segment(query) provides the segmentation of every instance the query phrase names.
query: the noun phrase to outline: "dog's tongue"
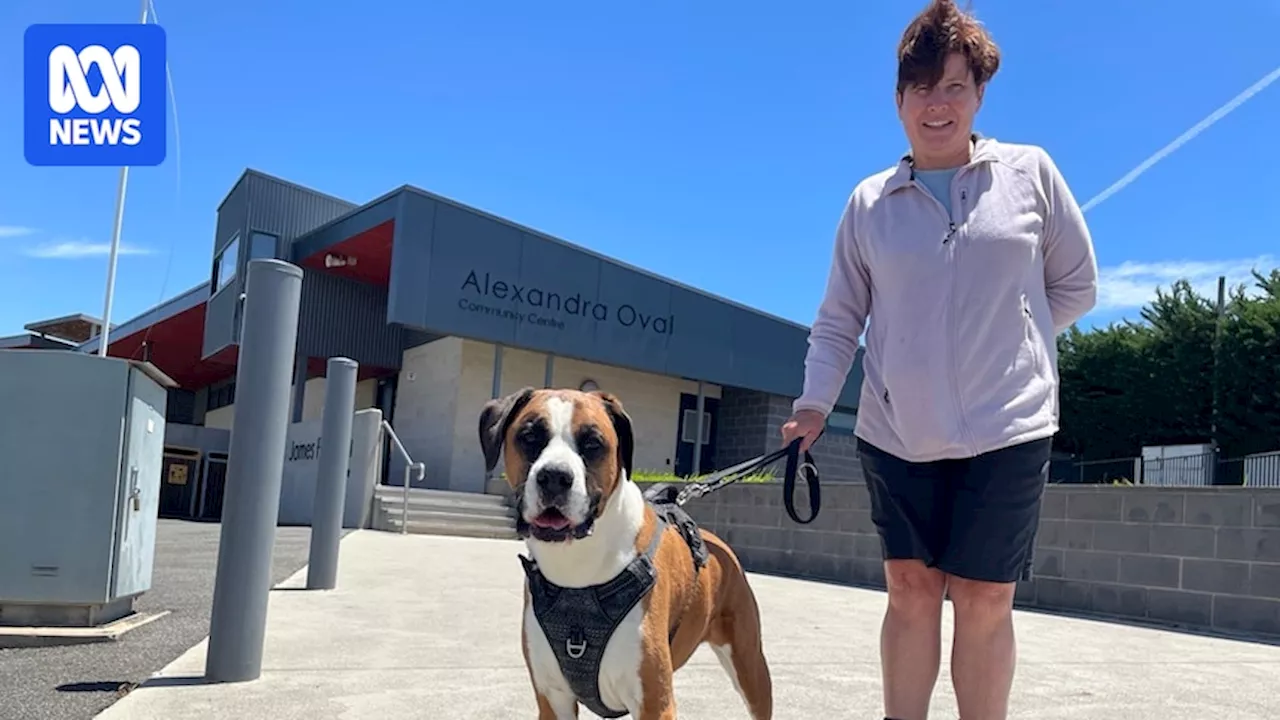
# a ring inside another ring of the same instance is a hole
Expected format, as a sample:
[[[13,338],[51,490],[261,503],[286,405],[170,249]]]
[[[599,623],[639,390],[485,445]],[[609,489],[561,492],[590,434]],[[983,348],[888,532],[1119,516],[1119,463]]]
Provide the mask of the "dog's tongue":
[[[563,529],[569,525],[569,520],[560,511],[553,509],[548,509],[535,517],[533,523],[538,526],[551,529]]]

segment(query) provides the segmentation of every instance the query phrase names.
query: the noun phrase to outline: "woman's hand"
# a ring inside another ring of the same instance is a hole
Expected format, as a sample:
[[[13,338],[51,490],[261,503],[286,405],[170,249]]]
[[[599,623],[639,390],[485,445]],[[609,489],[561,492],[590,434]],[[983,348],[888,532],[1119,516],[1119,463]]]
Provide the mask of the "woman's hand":
[[[789,420],[782,425],[781,430],[784,445],[788,445],[797,437],[803,438],[800,447],[801,452],[807,450],[823,431],[825,424],[825,416],[817,410],[803,409],[794,413]]]

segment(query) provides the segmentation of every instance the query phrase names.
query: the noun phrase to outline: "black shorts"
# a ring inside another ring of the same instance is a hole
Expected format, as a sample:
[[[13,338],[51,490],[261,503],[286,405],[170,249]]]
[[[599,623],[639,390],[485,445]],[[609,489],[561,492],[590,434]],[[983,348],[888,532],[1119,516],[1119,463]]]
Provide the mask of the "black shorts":
[[[884,559],[917,559],[948,574],[973,580],[1004,583],[1030,579],[1041,501],[1048,477],[1052,438],[1047,438],[994,451],[971,458],[920,463],[906,462],[858,438],[858,446],[864,477],[870,493],[872,519],[879,531]]]

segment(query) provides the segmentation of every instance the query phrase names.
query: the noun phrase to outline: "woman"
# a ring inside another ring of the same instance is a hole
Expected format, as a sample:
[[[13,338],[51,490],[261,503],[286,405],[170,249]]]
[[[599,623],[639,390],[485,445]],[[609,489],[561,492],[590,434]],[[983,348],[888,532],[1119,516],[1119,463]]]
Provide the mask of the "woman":
[[[1055,336],[1083,316],[1095,304],[1097,275],[1094,248],[1081,211],[1051,158],[1040,147],[984,139],[971,129],[988,83],[999,68],[1001,54],[981,24],[947,0],[936,0],[909,25],[898,48],[897,109],[911,148],[897,164],[858,183],[839,222],[826,292],[811,330],[802,392],[781,432],[786,443],[800,436],[806,448],[818,437],[847,377],[865,327],[866,351],[856,430],[862,466],[883,548],[889,601],[881,633],[885,712],[893,720],[924,720],[939,671],[941,610],[945,592],[956,614],[951,674],[962,719],[1005,719],[1015,663],[1012,605],[1016,582],[1028,577],[1053,436],[1058,428],[1058,381]]]

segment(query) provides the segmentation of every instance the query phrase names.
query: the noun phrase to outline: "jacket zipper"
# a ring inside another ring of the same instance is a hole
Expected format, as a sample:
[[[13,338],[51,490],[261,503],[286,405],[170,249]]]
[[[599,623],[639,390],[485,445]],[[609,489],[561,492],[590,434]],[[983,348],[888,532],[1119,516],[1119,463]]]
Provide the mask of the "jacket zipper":
[[[911,183],[931,199],[942,213],[947,221],[948,229],[942,241],[943,246],[947,248],[947,259],[951,269],[948,275],[949,288],[948,293],[949,299],[948,306],[945,310],[948,318],[947,339],[947,348],[949,375],[956,422],[961,433],[969,445],[971,453],[976,451],[974,441],[963,411],[963,403],[959,387],[959,380],[956,368],[956,359],[958,343],[958,329],[955,317],[955,259],[956,247],[953,241],[959,230],[952,213],[948,213],[946,207],[926,188],[917,180],[913,178]],[[964,170],[962,167],[951,180],[951,190],[953,205],[955,198],[954,185]],[[967,201],[967,191],[961,189],[961,202]]]
[[[958,425],[963,437],[967,441],[971,455],[975,455],[977,451],[976,442],[967,421],[955,357],[958,352],[958,324],[955,311],[956,304],[955,293],[957,268],[956,270],[958,246],[952,242],[951,256],[952,268],[950,279],[951,311],[949,315],[949,322],[951,360],[949,364]],[[960,202],[955,202],[955,185],[960,176],[960,171],[952,179],[952,189],[953,209],[957,207],[963,211],[963,205],[967,200],[967,190],[962,187],[959,192]],[[956,228],[954,216],[950,220],[952,228]]]

